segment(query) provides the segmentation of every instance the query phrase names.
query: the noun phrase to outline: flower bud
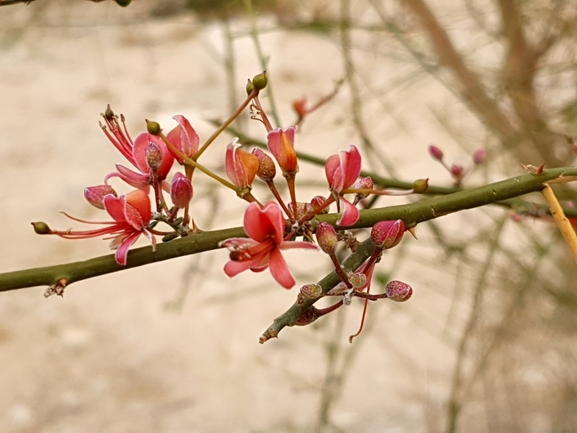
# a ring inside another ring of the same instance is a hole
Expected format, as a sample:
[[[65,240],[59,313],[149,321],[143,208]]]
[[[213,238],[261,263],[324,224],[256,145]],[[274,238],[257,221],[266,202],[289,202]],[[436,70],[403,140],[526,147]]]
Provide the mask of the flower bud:
[[[299,170],[297,155],[294,149],[294,137],[296,129],[295,125],[284,130],[279,128],[268,133],[268,147],[271,152],[277,161],[285,177],[290,177],[295,175]]]
[[[309,210],[309,205],[306,203],[300,202],[296,202],[296,215],[293,216],[297,219],[303,218],[308,212]],[[287,205],[289,209],[293,209],[292,202],[289,202]]]
[[[265,88],[268,84],[268,80],[266,76],[266,71],[261,72],[263,73],[257,75],[253,77],[252,83],[253,83],[255,89],[261,90]]]
[[[428,187],[428,178],[426,179],[419,179],[414,181],[413,184],[413,192],[416,193],[424,193],[427,191]]]
[[[307,300],[317,299],[323,295],[323,291],[322,287],[318,284],[308,284],[303,286],[302,286],[300,290],[300,295],[302,299]]]
[[[485,160],[487,156],[487,153],[485,149],[478,149],[473,155],[473,157],[474,163],[478,165],[483,163]]]
[[[259,148],[254,148],[251,153],[256,156],[259,162],[259,166],[256,175],[262,180],[266,182],[271,182],[274,178],[276,174],[276,167],[272,158]]]
[[[398,302],[403,302],[408,300],[412,295],[413,291],[411,287],[407,284],[401,281],[393,280],[388,283],[385,290],[387,297],[393,301]]]
[[[44,222],[33,222],[31,223],[36,233],[41,235],[48,234],[52,234],[52,231],[48,225]]]
[[[374,182],[371,177],[365,177],[358,180],[353,187],[353,189],[374,189]],[[365,198],[370,194],[367,193],[357,193],[355,198],[355,202],[357,202]]]
[[[131,2],[133,0],[115,0],[115,1],[119,6],[124,7],[128,6]]]
[[[152,135],[158,136],[161,132],[162,131],[159,123],[158,122],[150,121],[146,120],[147,128],[147,132],[151,134]]]
[[[162,163],[163,159],[163,154],[162,150],[158,144],[152,141],[147,145],[145,152],[147,166],[151,169],[152,172],[156,174]]]
[[[462,166],[458,164],[452,164],[452,166],[450,168],[450,172],[453,177],[458,178],[462,177],[463,173],[464,170]]]
[[[250,95],[255,89],[253,82],[249,79],[246,86],[246,91],[247,95]]]
[[[336,231],[332,225],[325,222],[320,222],[316,230],[316,236],[318,244],[322,251],[332,256],[335,252],[338,238]]]
[[[111,194],[117,197],[117,193],[111,186],[107,185],[100,185],[96,186],[88,187],[84,189],[84,195],[87,201],[92,205],[99,209],[105,209],[104,205],[103,200],[105,196]]]
[[[360,272],[356,272],[349,276],[349,281],[355,289],[359,289],[367,285],[367,278],[366,274]]]
[[[383,250],[392,248],[398,244],[402,238],[405,230],[405,226],[402,220],[399,219],[394,221],[388,220],[379,222],[372,227],[371,234],[372,240],[376,247]]]
[[[315,211],[321,207],[322,206],[323,206],[326,201],[325,197],[318,195],[320,196],[317,196],[313,197],[310,203],[311,207],[311,210]],[[317,214],[328,214],[329,212],[329,208],[330,207],[326,206]]]
[[[432,157],[437,160],[441,161],[443,158],[443,153],[441,149],[434,145],[430,145],[429,148],[429,152]]]
[[[307,104],[306,98],[302,98],[299,100],[295,100],[292,105],[294,110],[298,116],[299,118],[303,118],[307,113],[306,102]]]
[[[193,194],[193,189],[192,185],[190,181],[186,176],[179,172],[177,172],[174,177],[171,184],[170,193],[171,199],[174,205],[178,208],[186,208],[192,198]]]

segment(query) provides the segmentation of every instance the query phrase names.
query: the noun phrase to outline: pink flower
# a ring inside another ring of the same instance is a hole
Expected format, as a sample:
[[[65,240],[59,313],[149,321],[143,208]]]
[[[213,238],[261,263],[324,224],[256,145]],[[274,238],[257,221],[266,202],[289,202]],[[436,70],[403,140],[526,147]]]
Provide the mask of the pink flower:
[[[340,211],[340,203],[345,208],[342,216],[337,223],[339,225],[348,226],[353,224],[359,219],[359,212],[355,205],[354,205],[342,197],[341,192],[353,186],[359,177],[361,170],[361,156],[357,148],[350,144],[347,151],[341,150],[338,155],[333,155],[328,158],[325,167],[326,176],[329,184],[330,190],[337,199],[337,203]]]
[[[299,170],[297,157],[294,148],[294,137],[296,129],[296,126],[292,126],[285,130],[281,129],[272,130],[268,135],[268,147],[271,152],[277,161],[285,177],[294,177]]]
[[[151,216],[151,204],[148,196],[143,190],[137,190],[128,194],[117,197],[111,194],[105,196],[103,200],[104,208],[112,218],[112,222],[93,222],[79,219],[66,215],[72,220],[90,224],[102,224],[106,226],[99,229],[83,231],[52,231],[51,233],[67,239],[82,239],[96,237],[104,235],[110,235],[107,239],[112,239],[110,249],[116,249],[115,258],[120,265],[126,265],[128,250],[143,233],[148,236],[154,249],[156,245],[156,239],[147,229]]]
[[[281,208],[276,202],[270,202],[261,209],[257,203],[251,203],[245,212],[244,221],[244,228],[249,238],[233,238],[225,240],[221,245],[230,249],[230,260],[223,269],[228,276],[232,277],[248,269],[254,272],[260,272],[268,268],[275,280],[285,288],[289,289],[295,285],[295,280],[282,255],[280,250],[298,248],[318,250],[317,246],[308,242],[293,242],[284,240],[285,222]]]
[[[237,137],[227,146],[225,161],[225,166],[227,175],[234,184],[240,188],[249,188],[252,184],[259,168],[259,160],[256,156],[241,149]]]
[[[120,164],[116,164],[117,172],[109,173],[105,178],[105,184],[111,177],[119,177],[133,187],[147,191],[150,184],[157,184],[163,181],[168,174],[174,162],[174,158],[163,141],[158,137],[145,132],[140,133],[133,142],[126,129],[122,129],[118,123],[117,116],[113,114],[111,110],[107,110],[107,113],[103,116],[107,125],[102,127],[104,132],[112,143],[139,172],[136,172]]]
[[[167,140],[171,143],[185,155],[189,158],[191,158],[198,152],[199,144],[199,136],[186,118],[181,115],[177,115],[172,118],[177,121],[179,125],[178,125],[167,134]],[[181,164],[183,164],[183,160],[176,155],[174,155],[177,161]]]

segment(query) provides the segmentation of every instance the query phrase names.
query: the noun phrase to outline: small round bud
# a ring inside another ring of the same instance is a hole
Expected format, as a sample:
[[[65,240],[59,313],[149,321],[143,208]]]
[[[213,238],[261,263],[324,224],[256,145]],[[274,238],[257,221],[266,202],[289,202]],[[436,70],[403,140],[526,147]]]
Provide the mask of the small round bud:
[[[177,172],[174,177],[172,181],[170,191],[171,199],[175,207],[183,209],[187,207],[192,198],[193,194],[193,189],[192,185],[190,181],[186,176],[179,172]]]
[[[247,95],[250,95],[255,89],[253,82],[249,79],[247,83],[246,88]]]
[[[371,177],[365,177],[358,180],[353,187],[355,189],[374,189],[374,182]],[[357,202],[367,197],[370,194],[358,193],[357,193],[355,198],[355,202]]]
[[[255,89],[260,90],[264,89],[267,85],[268,84],[268,80],[266,76],[266,71],[263,71],[262,73],[255,76],[252,81],[253,84]]]
[[[393,280],[388,283],[385,290],[388,298],[396,302],[403,302],[408,300],[412,295],[413,291],[411,287],[407,284],[401,281]]]
[[[92,205],[99,209],[105,209],[103,200],[105,196],[111,194],[117,197],[117,193],[111,186],[107,185],[100,185],[96,186],[88,187],[84,189],[84,195],[87,201]]]
[[[443,153],[441,149],[434,145],[430,145],[429,148],[429,152],[433,158],[439,160],[440,162],[443,158]]]
[[[131,2],[133,0],[115,0],[115,1],[119,6],[124,7],[128,6]]]
[[[319,298],[323,295],[323,291],[322,287],[318,284],[308,284],[303,286],[302,286],[300,290],[300,293],[304,299],[310,300]]]
[[[325,222],[320,222],[316,230],[316,236],[318,244],[322,251],[332,256],[335,252],[338,238],[336,231],[332,225]]]
[[[383,250],[392,248],[398,244],[402,238],[405,230],[405,226],[403,220],[397,219],[399,220],[392,221],[388,220],[379,222],[372,227],[371,234],[372,240],[375,246]]]
[[[322,196],[317,196],[313,197],[310,203],[311,207],[311,210],[315,211],[321,207],[326,201],[326,198]],[[329,212],[329,208],[330,207],[326,206],[317,214],[328,214]]]
[[[153,173],[157,173],[162,163],[163,159],[163,155],[162,150],[158,144],[151,141],[147,146],[145,152],[147,166],[150,168]]]
[[[272,158],[259,148],[254,148],[251,153],[256,156],[259,162],[259,166],[256,174],[259,178],[265,182],[271,182],[274,178],[276,174],[276,167]]]
[[[48,234],[52,234],[52,230],[50,228],[46,223],[42,222],[33,222],[31,223],[36,233],[42,235]]]
[[[416,193],[423,193],[427,191],[428,187],[428,178],[426,179],[419,179],[414,181],[413,184],[413,192]]]
[[[460,178],[463,174],[464,169],[463,168],[461,165],[457,164],[453,164],[450,168],[450,172],[452,176],[456,178]]]
[[[161,132],[162,131],[159,123],[158,122],[150,121],[146,120],[148,134],[149,133],[153,135],[158,136]]]
[[[478,149],[473,155],[473,159],[475,164],[477,165],[482,164],[485,160],[487,156],[487,153],[485,149]]]
[[[309,209],[308,203],[298,202],[296,204],[296,215],[293,216],[297,219],[298,219],[302,218],[308,213]],[[293,209],[292,202],[289,202],[287,206],[288,206],[289,209]]]
[[[367,285],[367,278],[366,274],[360,272],[356,272],[349,276],[349,281],[355,289],[359,289]]]

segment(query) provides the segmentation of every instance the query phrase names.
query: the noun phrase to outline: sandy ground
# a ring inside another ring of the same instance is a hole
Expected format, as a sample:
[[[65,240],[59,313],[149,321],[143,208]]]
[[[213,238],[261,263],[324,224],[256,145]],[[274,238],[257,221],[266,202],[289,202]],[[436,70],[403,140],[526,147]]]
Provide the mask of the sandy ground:
[[[242,275],[231,281],[220,271],[228,256],[223,250],[193,258],[185,258],[84,281],[67,290],[64,298],[43,298],[44,287],[8,292],[0,297],[0,431],[7,433],[36,432],[270,432],[311,431],[317,419],[327,366],[327,346],[337,334],[339,357],[355,351],[341,396],[331,416],[336,426],[347,432],[402,432],[435,431],[443,412],[454,355],[454,334],[442,333],[452,297],[439,274],[416,271],[408,262],[396,269],[395,277],[409,281],[417,292],[408,304],[383,303],[372,308],[373,328],[350,347],[346,335],[355,331],[360,315],[360,305],[309,328],[287,329],[280,340],[260,346],[257,339],[273,318],[291,304],[297,294],[275,287],[268,273]],[[108,253],[106,243],[98,239],[78,242],[34,235],[28,222],[41,219],[60,229],[75,226],[58,212],[65,211],[80,218],[97,219],[102,216],[82,200],[83,187],[99,183],[122,158],[98,128],[99,115],[108,103],[127,116],[129,127],[135,135],[148,117],[172,126],[170,116],[181,113],[189,117],[204,139],[212,132],[202,119],[227,115],[227,95],[222,60],[224,50],[222,28],[216,23],[202,23],[186,15],[150,20],[142,8],[89,3],[67,7],[58,2],[33,18],[35,5],[1,8],[0,25],[5,29],[0,46],[0,117],[4,126],[0,146],[0,186],[2,241],[0,272],[81,260]],[[329,38],[309,33],[270,32],[261,36],[266,52],[272,56],[269,71],[283,120],[291,122],[290,102],[304,94],[313,100],[329,92],[343,70],[337,47]],[[424,161],[428,142],[447,139],[444,132],[428,128],[432,118],[425,105],[440,93],[435,87],[410,98],[399,88],[395,112],[414,112],[412,124],[371,112],[365,115],[399,174],[407,179],[430,176],[440,182],[448,181],[440,169]],[[297,146],[322,157],[354,141],[343,95],[306,125]],[[200,227],[240,226],[243,206],[232,195],[202,193],[213,185],[203,179],[196,187],[195,206]],[[238,94],[241,98],[245,79],[261,70],[248,37],[236,41]],[[301,284],[314,280],[329,268],[327,262],[296,253],[287,256]],[[207,165],[220,166],[227,137],[222,138],[207,156]],[[365,53],[372,69],[385,68],[391,72],[373,74],[382,81],[401,73]],[[304,166],[300,178],[324,183],[323,169]],[[264,131],[256,124],[250,130],[264,138]],[[454,150],[455,157],[464,157],[463,151]],[[383,271],[391,271],[391,264],[383,264]],[[246,23],[237,22],[238,29],[246,29]],[[459,218],[448,222],[459,228]]]

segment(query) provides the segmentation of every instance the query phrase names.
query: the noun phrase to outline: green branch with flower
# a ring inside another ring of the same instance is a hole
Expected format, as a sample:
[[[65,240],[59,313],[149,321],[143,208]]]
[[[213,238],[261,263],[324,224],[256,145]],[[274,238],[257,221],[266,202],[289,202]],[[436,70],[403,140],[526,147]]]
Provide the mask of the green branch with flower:
[[[398,245],[406,230],[415,236],[415,227],[420,223],[452,213],[490,204],[497,204],[511,208],[516,217],[554,218],[562,229],[568,244],[576,251],[577,241],[571,226],[577,216],[576,210],[553,206],[548,184],[576,180],[577,168],[571,167],[545,170],[541,167],[525,166],[525,173],[520,176],[476,188],[463,189],[463,180],[470,171],[485,162],[487,155],[484,148],[474,152],[472,167],[445,163],[443,152],[436,146],[430,146],[429,154],[445,167],[454,181],[454,188],[429,187],[427,179],[396,183],[362,171],[362,155],[354,144],[322,161],[328,188],[327,196],[315,196],[306,201],[299,201],[296,179],[300,161],[320,162],[295,150],[296,126],[273,129],[258,95],[268,85],[265,72],[248,81],[246,99],[229,119],[222,123],[201,147],[199,135],[183,115],[174,116],[177,125],[165,135],[159,123],[146,120],[147,129],[132,139],[122,115],[117,116],[109,106],[102,115],[104,122],[100,128],[133,168],[118,163],[115,170],[105,176],[102,184],[85,188],[84,195],[89,204],[107,213],[110,220],[93,222],[66,215],[75,222],[100,226],[89,230],[54,230],[46,222],[32,222],[34,230],[39,234],[77,240],[98,237],[108,240],[116,254],[79,262],[0,274],[0,292],[46,284],[45,296],[62,295],[68,286],[81,280],[173,258],[223,248],[229,249],[229,260],[222,268],[231,279],[246,271],[261,272],[268,269],[273,280],[287,290],[297,284],[282,251],[295,248],[328,255],[335,270],[317,282],[302,285],[294,304],[268,327],[260,339],[261,343],[275,337],[285,326],[306,325],[351,303],[353,298],[362,299],[364,306],[360,329],[349,338],[351,342],[361,332],[369,303],[382,299],[404,302],[413,295],[413,288],[404,281],[389,281],[384,293],[371,293],[371,284],[375,266],[381,261],[386,251]],[[194,221],[194,173],[198,170],[229,189],[248,204],[244,214],[243,227],[214,231],[202,231]],[[226,178],[202,165],[198,159],[246,108],[250,110],[251,118],[263,124],[267,134],[266,143],[247,151],[243,144],[256,141],[240,135],[229,143],[224,152],[224,163]],[[425,198],[410,204],[372,208],[371,196],[444,194]],[[275,200],[264,203],[252,194],[253,184],[257,178],[267,186]],[[524,201],[520,196],[545,189],[550,209]],[[319,104],[307,111],[305,100],[293,103],[300,124]],[[118,178],[135,190],[119,195],[108,181]],[[286,184],[289,198],[283,198],[277,186],[277,166]],[[371,228],[370,238],[359,240],[350,230],[357,228]],[[313,304],[325,297],[337,299],[332,305],[318,310]],[[133,249],[133,245],[144,234],[152,246]],[[351,251],[342,263],[336,255],[338,248]],[[168,180],[175,162],[183,167]],[[386,189],[388,183],[397,188],[404,187],[404,191]]]

